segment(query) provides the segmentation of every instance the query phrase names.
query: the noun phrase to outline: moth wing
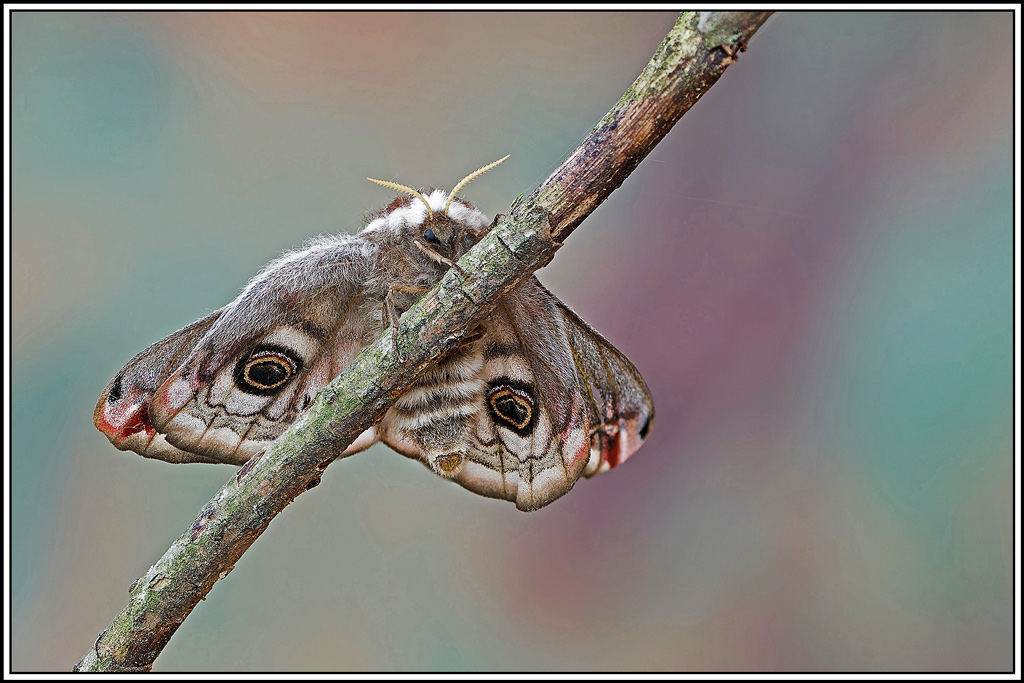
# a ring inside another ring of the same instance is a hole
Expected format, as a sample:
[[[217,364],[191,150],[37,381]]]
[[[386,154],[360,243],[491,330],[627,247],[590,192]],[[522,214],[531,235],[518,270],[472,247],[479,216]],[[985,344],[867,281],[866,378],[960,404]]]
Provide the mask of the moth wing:
[[[654,419],[653,399],[644,379],[630,360],[560,300],[557,304],[564,314],[573,351],[573,359],[587,395],[586,404],[590,410],[591,456],[583,473],[588,478],[616,467],[636,452],[647,438]]]
[[[343,236],[314,241],[305,250],[291,253],[271,263],[250,282],[238,298],[214,316],[193,325],[198,337],[180,350],[183,358],[148,396],[149,444],[121,439],[115,446],[173,462],[201,461],[242,464],[277,438],[298,416],[326,384],[350,364],[361,348],[381,333],[380,297],[366,291],[371,275],[375,247],[355,237]],[[173,450],[151,445],[166,442]]]
[[[481,393],[475,421],[471,423],[461,464],[446,476],[478,494],[514,501],[520,510],[535,510],[566,494],[580,476],[592,476],[620,464],[642,445],[653,419],[653,401],[643,379],[630,361],[533,278],[529,279],[497,307],[485,323],[482,344]],[[392,446],[410,455],[408,441]],[[433,454],[416,453],[430,465]]]
[[[175,371],[222,314],[224,309],[215,312],[151,345],[131,359],[108,384],[100,396],[94,411],[94,424],[119,450],[131,450],[148,457],[174,462],[215,462],[209,458],[179,449],[171,445],[162,434],[157,433],[149,418],[149,407],[155,392],[171,373]]]

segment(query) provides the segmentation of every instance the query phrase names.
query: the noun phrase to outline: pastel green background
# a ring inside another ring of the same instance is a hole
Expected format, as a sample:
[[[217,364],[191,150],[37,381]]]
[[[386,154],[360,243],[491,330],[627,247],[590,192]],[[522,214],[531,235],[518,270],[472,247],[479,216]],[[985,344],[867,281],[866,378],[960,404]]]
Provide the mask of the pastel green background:
[[[465,491],[381,446],[330,467],[320,486],[292,503],[174,635],[154,671],[1007,671],[1013,666],[1013,21],[1011,13],[781,13],[769,20],[739,59],[617,192],[588,219],[539,278],[632,359],[651,385],[658,413],[648,444],[629,462],[532,515]],[[128,588],[186,528],[234,469],[224,466],[176,466],[117,451],[90,424],[95,400],[122,364],[145,346],[231,300],[264,263],[316,233],[357,231],[364,213],[388,203],[393,193],[364,181],[369,176],[441,188],[506,153],[512,157],[463,192],[491,216],[544,179],[631,84],[675,19],[672,13],[16,13],[12,17],[12,561],[12,665],[15,671],[68,671],[126,602]]]

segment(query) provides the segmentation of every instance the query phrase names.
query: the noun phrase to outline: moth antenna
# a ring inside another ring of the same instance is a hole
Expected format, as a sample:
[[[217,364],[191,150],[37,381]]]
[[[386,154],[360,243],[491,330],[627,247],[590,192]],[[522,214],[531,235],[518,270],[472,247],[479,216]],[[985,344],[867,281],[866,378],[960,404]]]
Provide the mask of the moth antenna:
[[[366,178],[371,182],[412,195],[420,199],[426,207],[428,212],[429,218],[432,218],[433,214],[428,202],[421,193],[414,189],[407,186],[388,181],[379,180],[371,178]]]
[[[447,212],[454,197],[461,189],[471,181],[479,176],[495,167],[511,156],[507,155],[500,159],[480,168],[467,176],[458,183],[449,195],[444,211],[444,215],[447,216]]]

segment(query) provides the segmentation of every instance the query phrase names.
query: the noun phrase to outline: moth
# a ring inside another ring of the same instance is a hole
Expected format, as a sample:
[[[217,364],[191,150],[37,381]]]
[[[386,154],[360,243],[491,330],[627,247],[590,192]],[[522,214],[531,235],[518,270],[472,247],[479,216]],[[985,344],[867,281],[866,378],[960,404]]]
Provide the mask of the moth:
[[[367,179],[401,192],[385,209],[369,216],[359,234],[318,237],[263,267],[234,301],[141,351],[108,383],[94,410],[94,423],[116,448],[169,462],[244,463],[270,445],[310,404],[318,392],[351,363],[360,350],[396,324],[400,312],[410,306],[494,226],[481,211],[455,195],[470,181],[501,162],[503,158],[468,175],[451,190],[418,190],[391,182]],[[477,494],[513,501],[520,510],[536,510],[566,493],[580,476],[591,477],[623,463],[646,440],[655,414],[649,389],[632,362],[531,276],[509,295],[459,345],[440,359],[389,409],[378,424],[364,432],[340,456],[356,453],[379,441]]]

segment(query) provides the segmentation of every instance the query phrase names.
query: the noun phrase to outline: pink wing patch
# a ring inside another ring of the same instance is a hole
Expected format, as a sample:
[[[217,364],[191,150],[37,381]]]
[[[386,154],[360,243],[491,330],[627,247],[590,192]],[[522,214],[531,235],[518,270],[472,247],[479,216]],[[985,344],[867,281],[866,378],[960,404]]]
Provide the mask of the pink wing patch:
[[[113,403],[103,402],[97,409],[94,415],[94,422],[98,429],[116,445],[139,433],[145,433],[148,437],[152,437],[156,431],[150,421],[148,415],[149,402],[143,401],[131,402],[127,401],[117,401]]]

